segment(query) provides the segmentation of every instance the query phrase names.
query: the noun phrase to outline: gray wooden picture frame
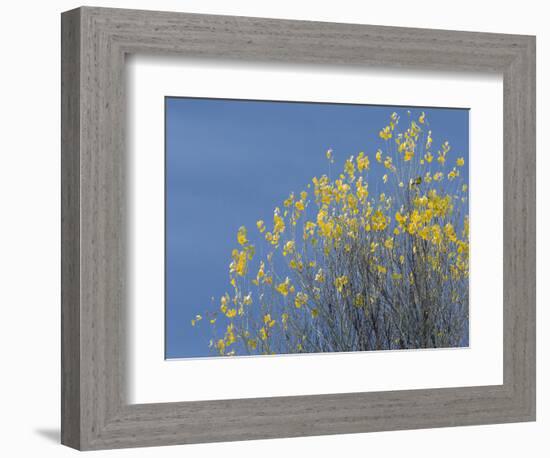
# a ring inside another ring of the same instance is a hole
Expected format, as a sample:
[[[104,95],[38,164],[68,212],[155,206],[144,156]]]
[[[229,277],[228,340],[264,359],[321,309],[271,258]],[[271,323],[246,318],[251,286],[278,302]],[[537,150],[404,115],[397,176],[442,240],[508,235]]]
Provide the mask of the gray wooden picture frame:
[[[85,7],[62,13],[62,444],[82,450],[286,437],[527,421],[535,420],[535,37],[527,36],[236,17]],[[126,401],[126,240],[125,55],[147,53],[214,58],[289,62],[497,72],[503,74],[504,88],[504,330],[503,385],[228,400],[132,405]]]

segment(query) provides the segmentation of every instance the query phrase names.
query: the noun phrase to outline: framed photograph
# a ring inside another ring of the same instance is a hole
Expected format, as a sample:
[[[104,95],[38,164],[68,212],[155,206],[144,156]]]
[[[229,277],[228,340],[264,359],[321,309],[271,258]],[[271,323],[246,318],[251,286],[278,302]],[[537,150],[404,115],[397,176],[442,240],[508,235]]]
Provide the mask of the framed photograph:
[[[525,36],[83,7],[62,14],[62,444],[83,450],[532,421],[535,416],[535,37]]]

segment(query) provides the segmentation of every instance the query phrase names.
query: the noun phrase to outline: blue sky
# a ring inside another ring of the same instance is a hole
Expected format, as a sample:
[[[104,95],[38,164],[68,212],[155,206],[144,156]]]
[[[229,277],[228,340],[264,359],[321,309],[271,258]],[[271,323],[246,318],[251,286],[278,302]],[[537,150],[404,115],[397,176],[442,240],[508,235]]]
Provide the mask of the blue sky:
[[[402,125],[407,122],[407,109],[415,118],[424,110],[430,123],[436,151],[443,140],[450,140],[453,157],[464,156],[468,167],[469,111],[458,109],[285,102],[244,101],[166,97],[165,101],[166,119],[166,358],[209,356],[208,342],[211,337],[209,326],[191,327],[190,320],[197,314],[213,308],[211,297],[218,299],[228,288],[228,264],[238,228],[243,225],[252,229],[258,219],[271,220],[273,211],[291,191],[299,192],[315,177],[328,172],[325,151],[332,147],[336,159],[335,170],[339,171],[348,156],[363,151],[374,160],[374,153],[381,144],[377,132],[387,124],[391,113],[395,111],[401,115]],[[374,172],[369,174],[369,188],[375,192],[381,177]]]

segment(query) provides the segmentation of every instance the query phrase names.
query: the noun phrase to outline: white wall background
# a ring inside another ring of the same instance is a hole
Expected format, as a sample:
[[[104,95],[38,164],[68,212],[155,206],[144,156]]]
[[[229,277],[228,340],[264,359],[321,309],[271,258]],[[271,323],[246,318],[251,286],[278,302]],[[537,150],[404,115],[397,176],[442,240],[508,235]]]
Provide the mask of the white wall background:
[[[74,1],[57,0],[49,2],[29,1],[4,3],[0,20],[0,45],[2,64],[0,71],[0,203],[2,214],[0,225],[0,353],[2,368],[0,375],[0,454],[9,457],[29,456],[54,457],[74,456],[78,452],[59,446],[60,334],[60,222],[59,186],[60,64],[60,12],[80,5]],[[549,246],[543,235],[548,229],[548,219],[544,222],[543,205],[550,191],[549,162],[544,153],[547,147],[543,132],[550,108],[547,86],[550,66],[550,32],[545,19],[544,2],[533,0],[519,2],[466,0],[455,2],[394,0],[390,3],[341,0],[336,2],[305,0],[231,0],[155,0],[96,1],[92,4],[103,6],[281,18],[438,28],[537,35],[538,123],[538,350],[538,422],[532,423],[261,441],[100,452],[96,456],[132,456],[145,457],[184,456],[264,457],[297,456],[334,457],[343,453],[362,456],[453,457],[483,456],[514,457],[518,456],[543,457],[549,454],[550,400],[548,389],[550,362],[548,358],[550,315],[542,309],[549,296],[548,286],[544,284],[548,271]]]

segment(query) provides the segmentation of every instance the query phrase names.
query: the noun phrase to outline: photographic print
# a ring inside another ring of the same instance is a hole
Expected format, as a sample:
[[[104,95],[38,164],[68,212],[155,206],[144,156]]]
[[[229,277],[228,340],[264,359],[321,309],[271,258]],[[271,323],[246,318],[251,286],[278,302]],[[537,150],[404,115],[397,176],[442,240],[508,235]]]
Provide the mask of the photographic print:
[[[469,109],[276,101],[165,97],[165,351],[165,358],[217,357],[469,347]]]

